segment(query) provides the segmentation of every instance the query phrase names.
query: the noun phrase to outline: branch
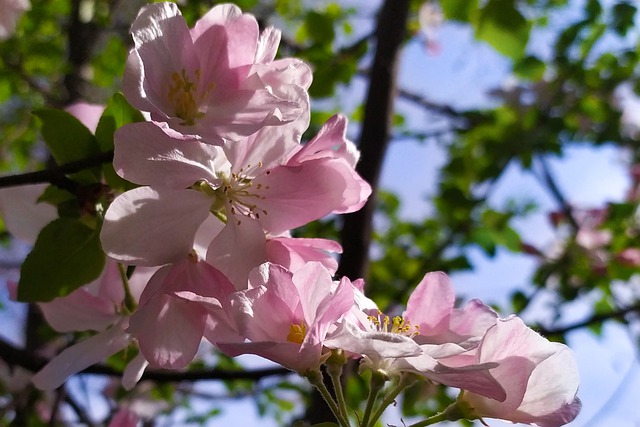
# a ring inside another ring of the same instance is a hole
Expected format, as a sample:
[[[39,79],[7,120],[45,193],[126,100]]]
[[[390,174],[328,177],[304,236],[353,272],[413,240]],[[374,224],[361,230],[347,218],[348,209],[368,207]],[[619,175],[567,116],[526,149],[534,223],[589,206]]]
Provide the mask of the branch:
[[[399,97],[412,102],[432,112],[451,118],[460,119],[464,118],[464,115],[449,105],[441,104],[428,100],[422,96],[403,88],[399,88],[397,93]]]
[[[543,157],[538,157],[538,161],[541,167],[542,177],[538,177],[546,186],[556,201],[560,206],[563,213],[569,222],[575,230],[579,230],[579,225],[573,214],[573,209],[564,196],[551,173],[550,169],[546,161]]]
[[[291,371],[281,367],[241,371],[220,369],[208,369],[188,371],[147,370],[143,375],[141,381],[147,380],[161,382],[199,381],[204,380],[237,380],[244,379],[257,381],[265,377],[289,375]],[[0,358],[10,365],[19,366],[33,372],[38,371],[50,361],[33,353],[16,347],[0,338]],[[82,374],[92,374],[116,377],[121,377],[123,372],[104,365],[95,365],[78,372]]]
[[[66,179],[66,175],[78,172],[98,166],[105,163],[110,163],[113,159],[113,151],[108,151],[96,156],[64,164],[65,165],[51,167],[44,170],[22,174],[0,177],[0,188],[6,187],[44,183],[50,183],[55,184],[60,181]]]
[[[625,316],[631,313],[640,312],[640,302],[638,302],[631,306],[607,313],[603,313],[595,314],[581,321],[563,327],[547,329],[543,327],[535,327],[542,335],[561,335],[571,331],[597,324],[601,323],[607,320],[616,319],[624,320]]]
[[[370,78],[359,142],[361,157],[357,170],[361,177],[372,186],[373,193],[363,208],[359,211],[345,216],[341,239],[344,250],[337,275],[353,278],[366,277],[368,255],[371,242],[373,216],[377,200],[376,194],[383,162],[389,142],[392,126],[393,104],[396,93],[397,68],[399,55],[406,31],[410,0],[385,0],[379,15],[376,30],[377,45],[370,74]]]

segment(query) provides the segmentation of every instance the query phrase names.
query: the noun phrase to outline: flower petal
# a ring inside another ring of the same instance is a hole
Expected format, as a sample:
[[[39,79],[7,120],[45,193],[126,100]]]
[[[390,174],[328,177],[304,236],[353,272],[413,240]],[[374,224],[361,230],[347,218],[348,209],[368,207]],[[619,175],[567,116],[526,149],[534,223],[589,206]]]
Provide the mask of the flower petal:
[[[121,194],[112,203],[106,213],[101,235],[102,244],[106,254],[122,262],[146,266],[156,266],[172,262],[184,258],[193,247],[196,231],[209,215],[210,199],[202,193],[194,190],[179,190],[153,189],[149,187],[140,187]]]

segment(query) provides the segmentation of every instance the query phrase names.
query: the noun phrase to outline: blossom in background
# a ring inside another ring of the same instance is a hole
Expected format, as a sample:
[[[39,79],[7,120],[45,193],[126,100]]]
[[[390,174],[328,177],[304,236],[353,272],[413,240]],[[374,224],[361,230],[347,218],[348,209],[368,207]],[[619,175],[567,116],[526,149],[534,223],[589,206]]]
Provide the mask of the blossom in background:
[[[563,344],[550,342],[529,328],[518,317],[512,316],[505,319],[498,319],[495,325],[487,331],[476,353],[479,362],[494,362],[498,365],[488,371],[506,390],[506,399],[500,402],[466,391],[461,394],[459,399],[468,404],[471,418],[497,418],[519,423],[532,424],[541,427],[557,427],[571,422],[578,414],[581,408],[580,400],[576,396],[579,384],[579,377],[575,359],[571,350]]]
[[[165,121],[182,133],[195,135],[210,143],[222,143],[224,139],[236,140],[254,133],[265,126],[278,125],[294,121],[302,115],[308,115],[308,97],[306,90],[311,82],[311,70],[298,59],[274,60],[281,34],[273,28],[261,34],[255,17],[241,12],[237,6],[229,4],[215,6],[190,29],[174,3],[155,3],[142,8],[131,28],[134,45],[126,64],[123,86],[125,96],[134,107],[150,113],[153,120]]]
[[[137,427],[140,420],[140,417],[134,412],[126,408],[120,408],[111,420],[108,427]]]
[[[37,201],[49,184],[34,184],[30,185],[11,187],[7,187],[0,189],[0,215],[8,232],[13,236],[31,244],[35,243],[40,230],[58,216],[56,207],[47,203],[41,203]]]
[[[0,0],[0,41],[9,38],[14,32],[18,21],[24,12],[30,9],[30,0]]]

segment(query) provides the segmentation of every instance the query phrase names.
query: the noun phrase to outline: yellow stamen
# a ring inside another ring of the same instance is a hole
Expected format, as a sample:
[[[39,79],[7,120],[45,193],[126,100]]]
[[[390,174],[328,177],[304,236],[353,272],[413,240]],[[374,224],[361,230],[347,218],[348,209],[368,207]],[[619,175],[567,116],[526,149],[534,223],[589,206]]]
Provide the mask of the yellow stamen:
[[[306,335],[307,328],[302,319],[299,324],[292,323],[290,326],[290,330],[286,340],[293,343],[302,344]]]

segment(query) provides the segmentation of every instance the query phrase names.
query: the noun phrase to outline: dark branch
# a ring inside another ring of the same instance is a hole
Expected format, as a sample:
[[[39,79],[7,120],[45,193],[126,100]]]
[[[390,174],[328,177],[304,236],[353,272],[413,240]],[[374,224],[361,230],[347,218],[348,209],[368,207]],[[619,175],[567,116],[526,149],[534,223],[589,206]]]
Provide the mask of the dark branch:
[[[158,382],[169,382],[215,380],[238,380],[243,379],[256,381],[266,377],[287,375],[292,372],[282,367],[269,368],[252,370],[240,370],[208,369],[188,371],[147,370],[140,380],[150,380]],[[16,347],[0,338],[0,358],[10,365],[19,366],[33,372],[40,370],[49,360],[27,351]],[[92,374],[116,377],[121,377],[123,372],[104,365],[95,365],[81,371],[80,374]]]
[[[52,167],[44,170],[22,174],[0,177],[0,188],[6,187],[44,183],[50,183],[55,184],[67,179],[66,175],[78,172],[98,166],[102,164],[111,162],[113,159],[113,151],[108,151],[97,156],[72,162],[56,167]]]
[[[404,88],[399,88],[397,93],[400,98],[407,100],[434,113],[456,119],[463,118],[463,114],[448,105],[440,104],[429,100]]]
[[[557,184],[546,161],[543,157],[538,157],[538,161],[540,165],[542,176],[540,178],[546,186],[556,201],[560,206],[562,211],[566,218],[575,230],[579,229],[579,225],[573,214],[573,210]]]
[[[561,335],[571,331],[594,325],[600,324],[605,321],[615,319],[620,320],[624,320],[627,315],[636,312],[640,312],[640,302],[638,302],[631,306],[614,311],[606,313],[593,314],[593,315],[581,321],[562,327],[547,329],[543,327],[535,327],[542,335]]]
[[[371,68],[369,85],[362,124],[362,132],[359,139],[359,147],[361,151],[361,158],[357,168],[359,174],[373,187],[373,194],[363,208],[359,211],[345,216],[341,239],[344,251],[341,258],[338,276],[346,276],[353,279],[366,276],[368,255],[371,240],[372,222],[376,204],[376,192],[384,159],[389,142],[392,128],[392,119],[396,89],[397,69],[399,53],[405,37],[410,0],[387,0],[383,5],[378,18],[376,33],[376,48],[373,63]]]

